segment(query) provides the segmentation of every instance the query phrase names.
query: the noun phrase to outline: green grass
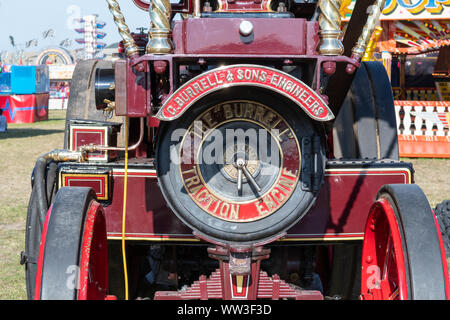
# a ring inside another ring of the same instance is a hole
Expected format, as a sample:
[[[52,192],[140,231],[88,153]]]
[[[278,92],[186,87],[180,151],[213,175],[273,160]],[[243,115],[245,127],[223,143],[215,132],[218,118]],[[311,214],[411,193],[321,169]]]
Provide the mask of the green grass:
[[[415,183],[420,186],[426,195],[433,209],[438,203],[450,199],[450,159],[444,159],[434,158],[430,159],[426,158],[402,158],[403,161],[412,163],[415,171]]]

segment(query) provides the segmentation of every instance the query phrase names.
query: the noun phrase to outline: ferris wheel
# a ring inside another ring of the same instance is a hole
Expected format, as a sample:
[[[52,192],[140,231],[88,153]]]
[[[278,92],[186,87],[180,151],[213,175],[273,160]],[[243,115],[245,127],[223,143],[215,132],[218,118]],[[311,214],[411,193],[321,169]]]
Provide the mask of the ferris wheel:
[[[63,48],[59,47],[50,47],[45,49],[39,54],[35,60],[35,64],[38,65],[45,64],[49,65],[58,64],[68,65],[74,63],[74,59],[69,51]]]

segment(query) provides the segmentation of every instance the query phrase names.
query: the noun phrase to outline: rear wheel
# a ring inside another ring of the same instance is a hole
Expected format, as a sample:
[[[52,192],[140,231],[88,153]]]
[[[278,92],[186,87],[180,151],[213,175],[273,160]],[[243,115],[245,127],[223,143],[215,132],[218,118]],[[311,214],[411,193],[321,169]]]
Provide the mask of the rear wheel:
[[[348,94],[334,123],[333,132],[333,146],[335,158],[354,159],[399,159],[397,130],[394,104],[391,86],[385,70],[382,64],[378,62],[363,62],[361,66],[357,71]]]
[[[367,220],[363,248],[361,278],[361,295],[363,299],[390,300],[396,299],[401,300],[443,300],[449,297],[449,281],[446,261],[441,238],[434,215],[422,190],[416,185],[387,185],[380,190],[377,201],[372,207]]]
[[[35,299],[40,300],[97,300],[106,298],[108,290],[108,253],[106,233],[106,223],[102,207],[96,200],[95,193],[91,188],[85,188],[66,187],[59,189],[54,202],[47,215],[43,230],[37,269]]]
[[[442,239],[445,247],[446,256],[450,258],[450,200],[445,200],[440,203],[435,207],[434,212],[438,221],[441,232]]]

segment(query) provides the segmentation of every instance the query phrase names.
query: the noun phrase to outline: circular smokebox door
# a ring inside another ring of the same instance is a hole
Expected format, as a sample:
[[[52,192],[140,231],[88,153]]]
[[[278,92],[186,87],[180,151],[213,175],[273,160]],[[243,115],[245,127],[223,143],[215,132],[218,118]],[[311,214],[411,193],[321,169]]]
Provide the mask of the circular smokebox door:
[[[311,161],[311,156],[302,151],[302,140],[318,136],[318,130],[311,119],[288,100],[256,88],[249,89],[233,88],[213,95],[201,100],[180,118],[175,121],[163,124],[160,131],[157,154],[157,169],[161,189],[170,207],[183,222],[196,231],[210,239],[227,243],[264,241],[273,238],[285,231],[300,219],[309,210],[315,199],[315,195],[310,189],[302,187],[302,161]],[[317,161],[317,174],[322,177],[325,163],[323,142],[319,147]]]

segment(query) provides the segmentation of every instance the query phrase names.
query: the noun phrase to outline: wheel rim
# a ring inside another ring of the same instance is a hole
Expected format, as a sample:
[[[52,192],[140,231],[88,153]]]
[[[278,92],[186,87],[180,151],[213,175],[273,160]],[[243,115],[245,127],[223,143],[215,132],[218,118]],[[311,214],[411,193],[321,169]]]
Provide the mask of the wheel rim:
[[[102,207],[98,202],[92,201],[89,207],[86,218],[83,232],[80,259],[80,274],[78,300],[100,300],[105,299],[108,291],[108,260],[107,249],[106,226],[104,214]]]
[[[361,282],[361,298],[368,300],[404,300],[408,299],[407,273],[405,266],[405,252],[403,246],[403,237],[398,225],[396,216],[393,208],[387,199],[379,199],[373,206],[370,211],[366,226],[364,243],[363,248]]]

